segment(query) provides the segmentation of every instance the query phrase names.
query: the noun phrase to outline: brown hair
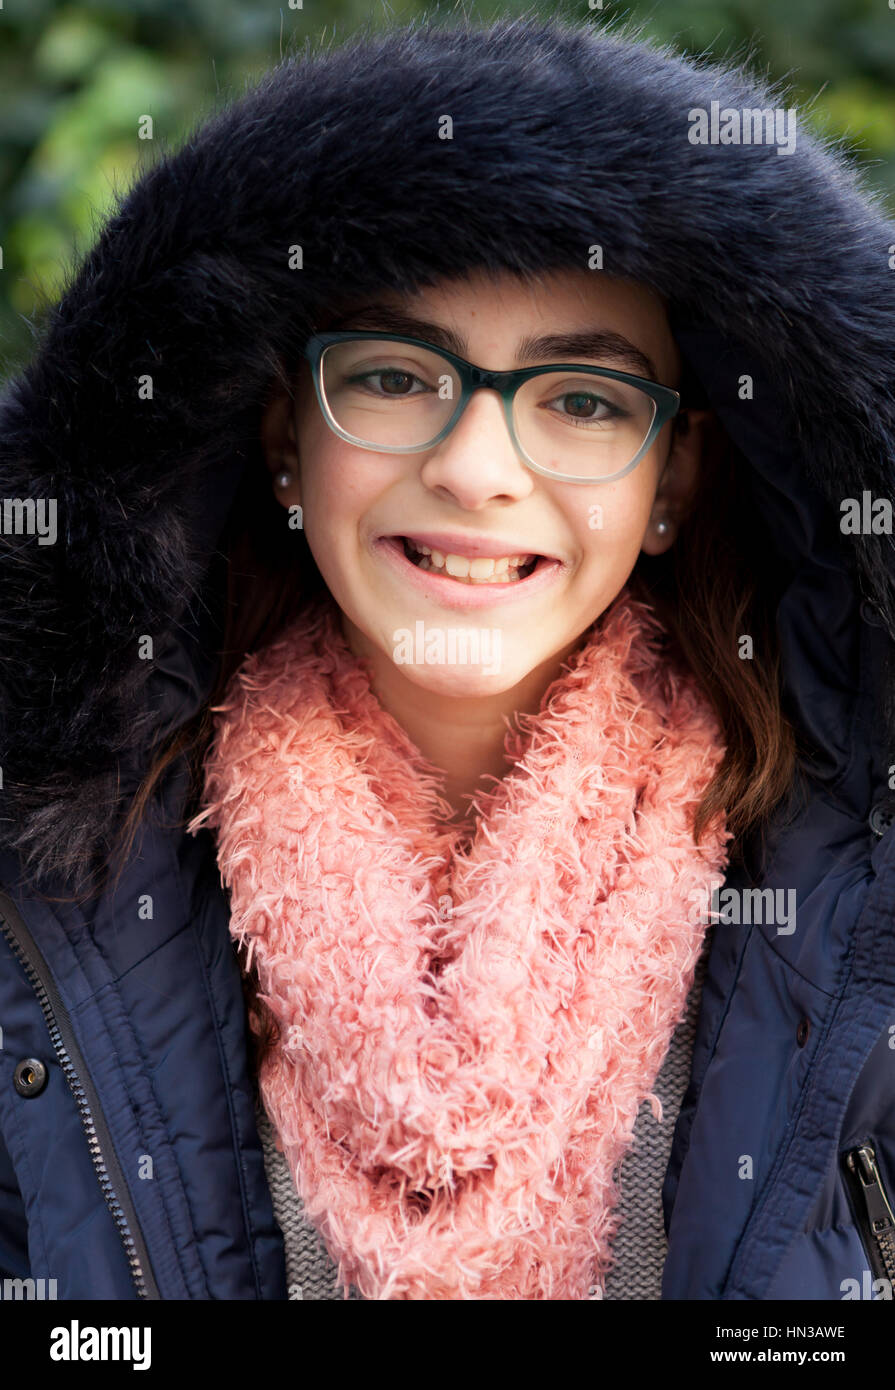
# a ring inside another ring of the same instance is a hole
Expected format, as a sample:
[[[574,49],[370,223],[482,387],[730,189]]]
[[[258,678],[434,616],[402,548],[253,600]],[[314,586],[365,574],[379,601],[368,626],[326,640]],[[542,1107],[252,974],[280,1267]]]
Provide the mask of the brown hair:
[[[640,556],[628,583],[634,595],[652,604],[668,630],[672,651],[695,673],[717,714],[727,750],[696,814],[693,828],[696,842],[721,810],[733,835],[728,848],[731,864],[747,864],[746,845],[753,846],[798,776],[799,737],[784,710],[775,613],[786,575],[777,561],[751,489],[750,468],[717,427],[704,454],[700,485],[691,511],[670,550],[660,557]],[[227,558],[227,594],[219,670],[214,688],[202,709],[157,752],[122,825],[115,857],[123,865],[138,825],[166,768],[182,756],[188,759],[191,781],[183,825],[201,806],[204,757],[213,731],[211,707],[221,702],[229,681],[247,654],[265,646],[324,583],[302,532],[286,528],[283,509],[273,497],[269,473],[260,455],[244,474],[223,542]],[[277,1041],[278,1027],[257,996],[257,978],[243,973],[256,1072],[266,1051]],[[741,659],[740,642],[744,634],[752,638],[754,659]],[[686,376],[681,388],[685,403],[696,403],[687,393]]]

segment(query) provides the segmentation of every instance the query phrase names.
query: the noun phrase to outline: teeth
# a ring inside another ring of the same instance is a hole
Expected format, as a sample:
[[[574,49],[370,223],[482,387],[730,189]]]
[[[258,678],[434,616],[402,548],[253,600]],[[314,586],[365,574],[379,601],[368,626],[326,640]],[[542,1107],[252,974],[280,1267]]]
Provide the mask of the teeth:
[[[495,572],[493,576],[476,578],[470,576],[465,577],[452,576],[459,582],[468,584],[501,583],[518,582],[519,576],[517,572],[508,572],[502,573]],[[417,563],[417,568],[442,574],[446,573],[445,568],[434,566],[428,557],[424,556]]]
[[[444,560],[444,566],[448,574],[454,577],[463,578],[469,577],[470,573],[470,562],[469,558],[452,554],[448,554]],[[434,553],[433,555],[433,563],[437,564]]]
[[[535,558],[534,554],[505,556],[497,558],[483,557],[474,558],[442,552],[408,540],[405,545],[420,559],[414,561],[421,570],[445,573],[460,582],[473,583],[496,583],[519,582],[519,570]]]

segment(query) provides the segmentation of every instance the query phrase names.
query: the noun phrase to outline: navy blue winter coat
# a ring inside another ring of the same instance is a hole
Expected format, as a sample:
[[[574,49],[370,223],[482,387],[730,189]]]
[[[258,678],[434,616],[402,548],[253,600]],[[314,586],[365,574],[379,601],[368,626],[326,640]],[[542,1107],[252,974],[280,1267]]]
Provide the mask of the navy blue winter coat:
[[[144,819],[117,886],[80,903],[69,891],[87,865],[102,863],[159,741],[198,711],[212,686],[225,575],[218,543],[245,470],[259,465],[259,416],[277,359],[293,355],[332,296],[418,285],[483,264],[523,271],[590,264],[599,246],[605,271],[648,283],[666,297],[682,354],[744,460],[768,524],[764,540],[790,568],[777,616],[788,707],[816,753],[803,763],[811,794],[771,825],[760,887],[797,893],[797,929],[787,934],[759,918],[715,926],[692,1066],[663,1193],[669,1248],[662,1295],[670,1299],[842,1299],[847,1281],[895,1277],[895,1022],[895,723],[891,704],[895,600],[892,529],[842,530],[843,500],[891,501],[895,444],[895,229],[840,151],[817,142],[800,119],[794,151],[763,143],[693,143],[691,111],[791,107],[740,71],[687,60],[622,36],[520,20],[490,28],[414,27],[282,63],[259,87],[207,119],[177,153],[161,156],[126,195],[45,323],[33,357],[0,398],[0,497],[57,500],[56,544],[3,522],[0,626],[3,787],[0,796],[0,1274],[56,1280],[59,1298],[285,1299],[285,1267],[253,1113],[245,1003],[211,836],[183,831],[187,765],[176,762]]]

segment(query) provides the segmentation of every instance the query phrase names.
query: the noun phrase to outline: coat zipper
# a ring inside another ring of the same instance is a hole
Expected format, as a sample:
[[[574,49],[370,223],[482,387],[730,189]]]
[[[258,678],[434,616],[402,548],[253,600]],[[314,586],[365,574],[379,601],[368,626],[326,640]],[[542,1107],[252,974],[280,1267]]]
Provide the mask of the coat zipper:
[[[845,1152],[844,1163],[847,1185],[863,1242],[875,1278],[885,1278],[895,1287],[895,1216],[878,1167],[875,1150],[869,1141]]]
[[[161,1299],[152,1271],[146,1245],[97,1095],[72,1029],[70,1019],[46,962],[16,906],[7,894],[0,892],[0,926],[39,1000],[58,1059],[78,1106],[90,1153],[103,1195],[121,1237],[138,1299]],[[117,1196],[113,1178],[122,1197]]]

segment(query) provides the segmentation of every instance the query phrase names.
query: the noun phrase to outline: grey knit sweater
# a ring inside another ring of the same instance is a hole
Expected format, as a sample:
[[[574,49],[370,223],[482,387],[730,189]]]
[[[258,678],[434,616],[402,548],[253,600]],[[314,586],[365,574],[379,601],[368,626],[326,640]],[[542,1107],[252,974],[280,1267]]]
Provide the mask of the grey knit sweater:
[[[621,1195],[617,1210],[622,1219],[613,1247],[613,1263],[607,1276],[604,1298],[618,1300],[658,1300],[661,1296],[661,1276],[667,1249],[662,1216],[661,1193],[675,1125],[689,1078],[695,1029],[712,931],[709,927],[688,1000],[686,1014],[676,1030],[653,1089],[662,1103],[663,1120],[657,1123],[647,1102],[642,1105],[634,1128],[632,1144],[620,1168],[619,1183]],[[328,1254],[323,1242],[306,1217],[284,1155],[276,1149],[273,1128],[260,1103],[256,1103],[256,1113],[275,1216],[284,1236],[289,1299],[344,1299],[344,1292],[336,1285],[337,1267]],[[363,1299],[354,1284],[348,1297]]]

